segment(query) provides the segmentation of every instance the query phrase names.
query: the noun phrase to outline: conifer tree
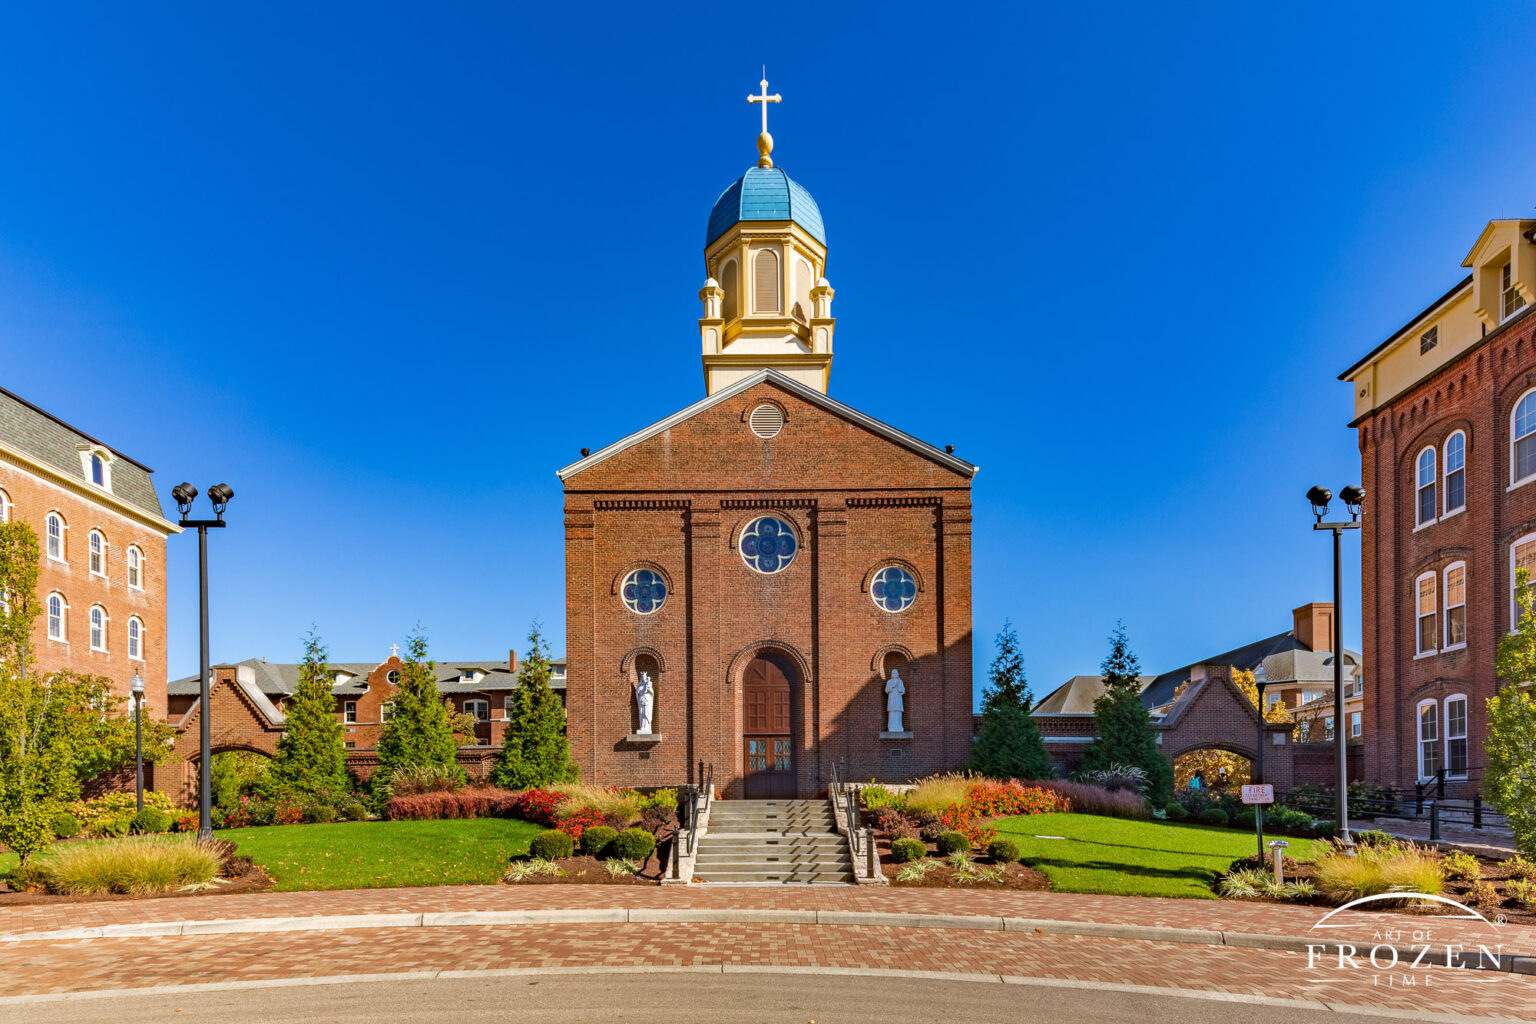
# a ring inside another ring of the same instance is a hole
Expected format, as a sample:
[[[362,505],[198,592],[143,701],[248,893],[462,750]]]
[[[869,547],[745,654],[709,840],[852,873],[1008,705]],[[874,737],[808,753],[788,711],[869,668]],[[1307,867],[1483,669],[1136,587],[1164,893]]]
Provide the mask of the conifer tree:
[[[518,684],[513,693],[500,757],[492,775],[492,781],[498,786],[519,790],[573,780],[576,776],[576,768],[570,761],[563,702],[550,687],[551,666],[549,652],[536,621],[529,633],[529,647],[518,677]]]
[[[1101,666],[1106,692],[1095,701],[1094,712],[1098,737],[1084,750],[1083,771],[1096,771],[1122,765],[1140,768],[1147,778],[1147,797],[1155,806],[1163,806],[1172,791],[1173,766],[1158,748],[1149,712],[1140,697],[1139,662],[1130,649],[1123,623],[1119,623],[1111,635],[1111,651]]]
[[[995,641],[997,652],[989,670],[989,684],[983,696],[982,722],[971,754],[971,767],[982,774],[998,778],[1039,779],[1053,775],[1053,764],[1048,755],[1031,711],[1033,700],[1025,675],[1016,632],[1006,620]]]
[[[447,709],[436,688],[435,664],[427,658],[427,639],[419,626],[408,640],[406,659],[392,704],[392,717],[383,729],[378,746],[379,765],[373,777],[376,795],[378,785],[387,782],[400,769],[434,767],[442,769],[461,783],[465,781],[464,771],[457,758],[457,748],[451,728]]]
[[[342,724],[338,719],[325,645],[312,629],[304,641],[304,652],[297,686],[285,705],[286,729],[278,741],[276,754],[269,767],[271,780],[280,791],[311,794],[329,791],[345,791],[351,787],[346,769]]]

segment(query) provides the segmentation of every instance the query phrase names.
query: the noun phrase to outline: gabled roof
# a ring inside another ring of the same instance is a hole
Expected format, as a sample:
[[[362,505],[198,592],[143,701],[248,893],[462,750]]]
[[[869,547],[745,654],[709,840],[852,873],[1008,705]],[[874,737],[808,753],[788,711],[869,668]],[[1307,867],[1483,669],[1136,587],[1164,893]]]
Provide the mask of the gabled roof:
[[[1035,704],[1032,710],[1032,714],[1093,714],[1095,701],[1105,693],[1104,677],[1100,675],[1076,675]],[[1143,691],[1157,678],[1151,675],[1139,675],[1138,680]]]
[[[839,402],[771,368],[765,368],[672,415],[618,441],[557,471],[557,476],[564,481],[602,462],[766,381],[833,414],[856,424],[923,457],[972,478],[978,471],[978,467]]]
[[[434,672],[439,693],[473,693],[487,690],[510,689],[518,685],[505,660],[495,662],[465,661],[436,662]],[[285,696],[293,692],[298,682],[300,665],[271,663],[255,657],[236,664],[254,673],[254,685],[260,692],[272,696]],[[380,663],[329,663],[327,667],[334,674],[340,671],[352,677],[345,683],[333,686],[333,693],[339,696],[354,696],[368,692],[367,675],[380,667]],[[200,691],[198,677],[194,675],[167,682],[167,693],[171,696],[197,695]],[[565,689],[565,657],[552,660],[551,690]],[[465,672],[471,670],[482,675],[473,683],[459,681]]]

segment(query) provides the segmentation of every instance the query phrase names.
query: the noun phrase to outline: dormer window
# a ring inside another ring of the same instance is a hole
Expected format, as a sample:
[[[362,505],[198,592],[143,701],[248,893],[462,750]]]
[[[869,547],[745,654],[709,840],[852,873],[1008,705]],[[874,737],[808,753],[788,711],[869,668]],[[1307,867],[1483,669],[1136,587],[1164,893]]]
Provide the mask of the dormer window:
[[[98,486],[105,486],[105,469],[103,461],[99,455],[93,454],[90,459],[91,465],[91,477],[92,483]]]
[[[461,674],[460,681],[465,684],[472,684],[476,683],[482,674],[475,670],[466,670]]]
[[[86,479],[94,486],[108,491],[112,490],[112,457],[104,448],[81,446],[80,452],[82,471]]]
[[[1524,298],[1514,284],[1512,270],[1512,263],[1507,263],[1500,269],[1501,313],[1501,319],[1507,320],[1524,307],[1526,303]]]

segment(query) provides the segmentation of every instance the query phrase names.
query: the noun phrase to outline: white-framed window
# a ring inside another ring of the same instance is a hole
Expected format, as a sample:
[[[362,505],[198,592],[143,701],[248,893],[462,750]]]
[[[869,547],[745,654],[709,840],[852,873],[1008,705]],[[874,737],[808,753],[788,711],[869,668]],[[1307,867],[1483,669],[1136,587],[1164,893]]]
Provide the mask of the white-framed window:
[[[1350,738],[1359,739],[1362,735],[1362,713],[1358,711],[1350,713]]]
[[[0,523],[8,522],[10,518],[10,510],[12,505],[6,492],[0,488]]]
[[[90,640],[91,650],[105,652],[107,649],[107,626],[109,619],[104,609],[99,605],[95,605],[89,610]]]
[[[90,464],[91,480],[93,484],[104,487],[106,482],[106,471],[105,464],[100,455],[93,453],[90,457]]]
[[[1438,632],[1437,625],[1437,600],[1436,573],[1429,572],[1420,575],[1416,581],[1417,607],[1417,654],[1422,655],[1435,653],[1437,649]]]
[[[394,701],[386,701],[380,706],[381,722],[386,724],[392,720],[394,713]]]
[[[489,721],[489,701],[480,699],[470,699],[463,702],[463,712],[474,717],[479,721]]]
[[[1511,487],[1536,477],[1536,389],[1522,396],[1513,408],[1511,423]]]
[[[1510,631],[1516,627],[1522,612],[1516,605],[1516,581],[1518,570],[1526,569],[1530,574],[1533,585],[1536,585],[1536,532],[1517,539],[1510,545],[1510,575],[1509,579],[1510,597]]]
[[[386,681],[392,685],[398,685],[401,677],[399,670],[390,670],[386,675]]]
[[[502,700],[503,710],[503,719],[510,720],[513,703],[513,698],[510,694],[504,696]]]
[[[68,605],[62,594],[55,592],[49,595],[46,602],[47,612],[47,634],[49,639],[67,642],[67,617]]]
[[[1448,515],[1466,509],[1466,434],[1461,431],[1454,431],[1444,445],[1444,514]]]
[[[1465,646],[1467,641],[1466,626],[1466,564],[1458,561],[1447,567],[1444,574],[1445,629],[1444,650],[1454,650]]]
[[[1507,263],[1500,269],[1501,313],[1501,320],[1507,320],[1526,306],[1524,298],[1515,286],[1512,273],[1512,263]]]
[[[1325,718],[1326,740],[1331,741],[1335,739],[1335,720],[1334,716],[1330,715]]]
[[[357,721],[357,701],[345,701],[343,704],[343,714],[344,722],[348,724],[355,724]]]
[[[1446,739],[1445,766],[1448,776],[1466,777],[1468,764],[1467,732],[1468,700],[1464,694],[1456,694],[1446,698],[1445,705]]]
[[[102,532],[93,528],[88,535],[89,572],[93,575],[102,576],[106,575],[106,555],[107,543]]]
[[[56,512],[51,512],[47,515],[45,528],[46,538],[46,553],[48,558],[57,561],[65,561],[66,553],[65,534],[68,527],[62,516]]]
[[[1418,726],[1418,767],[1420,780],[1427,780],[1436,776],[1441,766],[1440,741],[1438,715],[1438,703],[1432,700],[1420,702],[1417,710]]]
[[[1424,526],[1436,521],[1437,513],[1436,487],[1437,483],[1437,456],[1435,447],[1429,447],[1422,450],[1417,459],[1416,522],[1418,526]]]
[[[143,651],[144,647],[144,628],[140,619],[136,616],[129,618],[127,625],[128,645],[128,657],[132,660],[144,661]]]
[[[145,568],[143,554],[137,546],[133,545],[128,548],[126,553],[127,579],[127,584],[130,589],[144,590],[144,576]]]

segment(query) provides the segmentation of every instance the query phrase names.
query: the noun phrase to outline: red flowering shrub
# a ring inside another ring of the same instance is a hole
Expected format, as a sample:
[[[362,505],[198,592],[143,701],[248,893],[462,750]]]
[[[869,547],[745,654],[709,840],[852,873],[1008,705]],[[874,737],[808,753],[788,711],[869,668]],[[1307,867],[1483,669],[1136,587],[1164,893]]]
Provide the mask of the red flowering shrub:
[[[575,811],[557,823],[557,828],[571,837],[574,843],[579,843],[584,831],[589,828],[605,824],[605,815],[598,808],[584,807]]]
[[[196,811],[183,811],[176,814],[172,827],[173,831],[180,833],[193,833],[198,831],[200,822],[200,813]]]
[[[556,812],[562,797],[557,794],[547,792],[535,787],[517,794],[515,815],[524,820],[549,827],[556,823]]]
[[[385,806],[385,817],[394,820],[431,820],[518,816],[520,794],[493,787],[479,787],[454,791],[442,790],[392,797]]]
[[[281,825],[289,825],[298,824],[303,821],[303,812],[301,808],[295,805],[281,805],[276,810],[274,817],[274,824]]]
[[[973,814],[980,817],[1023,815],[1070,811],[1072,805],[1068,799],[1052,790],[1036,786],[1026,786],[1015,779],[1006,782],[994,781],[977,782],[968,789],[967,808]]]
[[[977,821],[969,806],[951,805],[941,812],[940,819],[947,829],[961,833],[969,840],[973,848],[986,848],[996,836],[996,830]]]

